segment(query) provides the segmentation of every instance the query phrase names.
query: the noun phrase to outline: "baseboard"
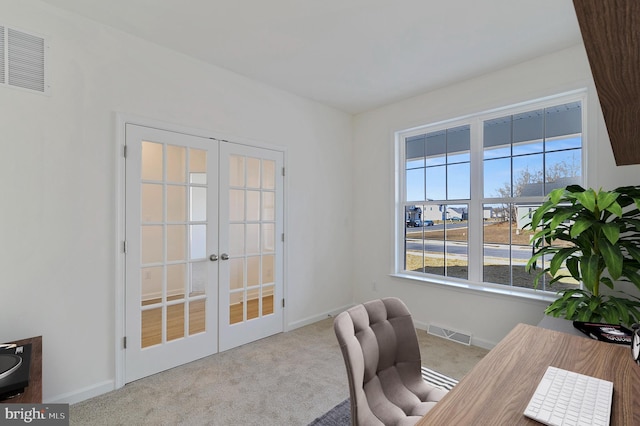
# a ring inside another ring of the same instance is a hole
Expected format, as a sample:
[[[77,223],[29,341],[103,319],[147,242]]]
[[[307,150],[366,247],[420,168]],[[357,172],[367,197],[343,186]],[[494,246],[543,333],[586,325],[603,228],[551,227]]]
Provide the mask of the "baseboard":
[[[349,304],[329,311],[305,318],[288,324],[287,331],[293,330],[325,319],[329,317],[333,317],[355,305]]]
[[[62,403],[73,404],[98,396],[114,390],[115,388],[115,382],[112,380],[108,380],[79,390],[51,397],[52,398],[46,398],[46,403]]]
[[[476,337],[472,337],[471,345],[474,346],[489,350],[493,349],[496,345],[496,343],[483,339]]]

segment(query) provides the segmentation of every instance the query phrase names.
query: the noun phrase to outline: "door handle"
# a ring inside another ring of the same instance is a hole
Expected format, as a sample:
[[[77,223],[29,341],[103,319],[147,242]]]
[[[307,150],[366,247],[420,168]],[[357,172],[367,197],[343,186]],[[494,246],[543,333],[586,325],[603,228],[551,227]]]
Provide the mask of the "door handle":
[[[225,253],[221,254],[220,258],[223,260],[227,260],[229,259],[229,255]]]
[[[216,261],[218,260],[218,256],[215,254],[211,254],[209,257],[210,261]]]

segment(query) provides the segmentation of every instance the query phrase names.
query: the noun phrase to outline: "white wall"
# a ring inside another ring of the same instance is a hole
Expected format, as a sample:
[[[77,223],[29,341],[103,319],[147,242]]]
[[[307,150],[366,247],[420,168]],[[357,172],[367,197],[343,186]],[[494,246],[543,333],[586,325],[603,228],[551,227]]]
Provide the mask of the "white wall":
[[[371,213],[360,215],[361,219],[354,224],[355,240],[355,300],[362,301],[388,295],[397,295],[406,301],[417,323],[424,325],[431,323],[472,334],[474,344],[489,347],[495,344],[519,322],[535,324],[541,319],[547,302],[491,294],[392,277],[394,250],[393,222],[395,213],[394,200],[394,132],[400,130],[581,88],[588,88],[588,126],[586,130],[588,186],[608,188],[639,183],[640,166],[616,167],[583,45],[579,45],[538,59],[438,90],[359,115],[354,119],[355,179],[354,204]]]
[[[224,135],[229,139],[253,140],[286,149],[287,165],[287,248],[287,329],[316,320],[352,301],[352,220],[350,212],[353,156],[351,151],[352,123],[348,115],[252,81],[219,68],[213,67],[33,0],[0,0],[1,24],[46,35],[50,38],[52,84],[51,97],[0,86],[0,138],[3,144],[0,159],[0,183],[2,198],[0,229],[0,342],[38,335],[43,335],[43,396],[45,401],[73,402],[112,388],[115,372],[116,209],[116,113],[125,113]]]
[[[354,117],[199,62],[33,0],[0,0],[1,24],[47,35],[50,39],[52,83],[51,97],[0,87],[0,138],[3,150],[0,160],[0,219],[0,342],[43,334],[44,401],[72,402],[114,387],[115,368],[116,206],[116,113],[130,114],[237,138],[285,148],[287,159],[287,329],[312,322],[353,302],[394,294],[405,299],[419,324],[434,323],[474,334],[474,343],[489,346],[500,340],[517,322],[536,323],[541,317],[545,303],[391,278],[393,256],[394,184],[393,131],[581,87],[589,87],[589,186],[606,188],[636,182],[640,166],[615,167],[584,51],[580,46]]]

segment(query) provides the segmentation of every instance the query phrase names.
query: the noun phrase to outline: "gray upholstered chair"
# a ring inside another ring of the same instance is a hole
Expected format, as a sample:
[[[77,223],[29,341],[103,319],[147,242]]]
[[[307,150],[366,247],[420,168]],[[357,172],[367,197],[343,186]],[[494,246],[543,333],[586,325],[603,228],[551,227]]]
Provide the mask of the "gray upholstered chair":
[[[339,314],[334,321],[334,329],[342,351],[346,366],[349,385],[352,425],[413,425],[425,414],[448,392],[433,386],[424,381],[421,374],[421,357],[415,328],[409,311],[404,303],[396,298],[385,298],[364,303]]]

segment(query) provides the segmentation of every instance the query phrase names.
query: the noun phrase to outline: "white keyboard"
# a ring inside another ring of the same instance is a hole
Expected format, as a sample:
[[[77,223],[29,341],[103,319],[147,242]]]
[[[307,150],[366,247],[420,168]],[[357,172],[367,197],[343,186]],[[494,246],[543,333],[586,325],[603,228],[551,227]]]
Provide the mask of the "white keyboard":
[[[523,415],[547,425],[558,426],[572,425],[579,426],[593,425],[606,426],[610,425],[610,419],[613,388],[612,382],[550,366],[549,365]]]

